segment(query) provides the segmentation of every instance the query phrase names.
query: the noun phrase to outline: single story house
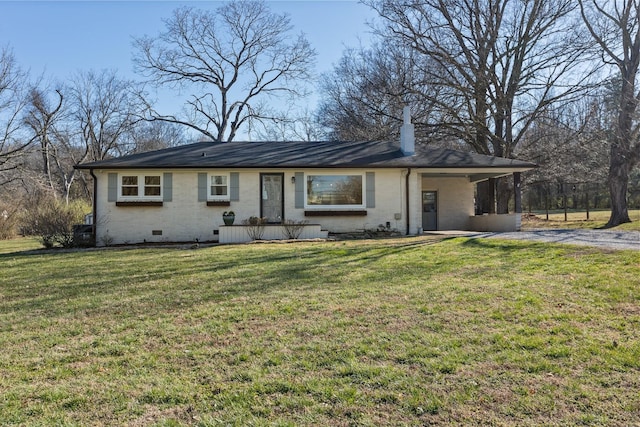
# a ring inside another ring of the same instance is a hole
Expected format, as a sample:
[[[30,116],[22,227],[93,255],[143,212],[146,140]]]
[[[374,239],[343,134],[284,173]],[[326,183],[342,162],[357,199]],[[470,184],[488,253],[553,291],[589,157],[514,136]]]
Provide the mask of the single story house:
[[[518,192],[521,172],[535,168],[532,163],[459,151],[416,146],[408,112],[405,111],[400,141],[328,142],[238,142],[222,143],[202,142],[78,165],[78,169],[89,170],[94,181],[94,232],[97,245],[151,242],[238,242],[251,240],[240,223],[250,217],[266,218],[266,238],[283,238],[281,226],[284,220],[307,221],[302,237],[325,237],[328,232],[337,233],[377,229],[380,225],[411,236],[429,230],[463,230],[496,231],[518,230],[520,226],[520,202],[516,196],[516,213],[507,215],[474,215],[474,185],[484,180],[513,174]],[[224,225],[223,214],[233,210],[237,219],[233,226]]]

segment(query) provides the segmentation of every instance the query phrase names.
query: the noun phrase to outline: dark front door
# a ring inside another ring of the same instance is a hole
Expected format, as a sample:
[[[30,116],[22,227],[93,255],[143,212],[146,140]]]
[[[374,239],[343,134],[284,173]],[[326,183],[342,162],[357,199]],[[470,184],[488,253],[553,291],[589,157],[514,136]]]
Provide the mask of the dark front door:
[[[281,173],[277,174],[264,173],[260,175],[261,183],[261,209],[260,216],[267,219],[265,220],[269,223],[282,223],[284,207],[284,188],[283,184],[284,178],[284,174]]]
[[[437,191],[422,191],[422,224],[423,230],[428,231],[433,231],[437,230]]]

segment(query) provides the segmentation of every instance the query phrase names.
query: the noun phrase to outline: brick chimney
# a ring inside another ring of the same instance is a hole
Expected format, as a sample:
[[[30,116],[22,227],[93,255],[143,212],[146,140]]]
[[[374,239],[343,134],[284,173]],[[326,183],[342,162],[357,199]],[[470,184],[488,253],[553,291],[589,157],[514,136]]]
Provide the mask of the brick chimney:
[[[405,156],[411,156],[415,154],[415,145],[414,126],[411,122],[411,115],[409,106],[405,106],[403,109],[403,124],[400,131],[400,146],[401,150]]]

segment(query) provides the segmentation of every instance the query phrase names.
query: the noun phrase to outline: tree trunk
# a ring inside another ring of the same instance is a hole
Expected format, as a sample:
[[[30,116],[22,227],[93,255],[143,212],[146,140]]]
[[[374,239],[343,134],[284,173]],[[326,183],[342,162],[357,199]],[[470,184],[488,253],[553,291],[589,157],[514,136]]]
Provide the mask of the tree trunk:
[[[614,146],[611,149],[611,158],[609,174],[609,188],[611,199],[611,215],[609,220],[605,226],[607,228],[614,227],[621,224],[631,222],[628,212],[627,199],[627,191],[629,179],[629,164],[624,155],[618,147]]]
[[[631,136],[632,132],[633,115],[637,105],[637,101],[634,96],[635,86],[629,82],[623,81],[621,99],[621,106],[617,125],[615,141],[611,148],[611,155],[609,175],[609,186],[612,208],[611,215],[609,220],[605,227],[609,228],[614,227],[623,223],[631,222],[628,214],[627,197],[627,191],[629,179],[629,172],[634,163],[634,154],[632,150]]]
[[[548,184],[545,184],[545,205],[546,219],[548,222],[549,218],[549,191]]]
[[[522,213],[522,205],[521,182],[521,176],[520,172],[514,172],[513,176],[514,184],[514,195],[515,213]]]
[[[495,180],[490,178],[489,180],[480,182],[477,185],[477,201],[476,199],[477,207],[477,214],[486,214],[484,213],[492,214],[496,214],[495,205]]]
[[[508,177],[502,177],[495,179],[497,186],[497,195],[496,199],[497,205],[496,213],[501,214],[509,214],[509,202],[511,198],[512,193],[512,189]]]
[[[590,218],[590,209],[589,190],[588,185],[587,183],[587,188],[585,196],[585,200],[586,216],[586,220],[589,220]]]

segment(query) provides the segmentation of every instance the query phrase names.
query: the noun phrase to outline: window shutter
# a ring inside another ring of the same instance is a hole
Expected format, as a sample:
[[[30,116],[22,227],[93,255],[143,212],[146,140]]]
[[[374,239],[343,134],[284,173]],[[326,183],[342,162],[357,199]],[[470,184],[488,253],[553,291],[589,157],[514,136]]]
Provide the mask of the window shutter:
[[[304,209],[304,194],[305,190],[304,173],[302,172],[296,172],[294,176],[295,176],[295,209]]]
[[[167,201],[168,202],[172,201],[172,173],[164,173],[163,176],[163,201]]]
[[[375,172],[366,172],[366,208],[375,208]]]
[[[109,173],[108,176],[108,193],[107,198],[108,202],[115,202],[117,201],[118,189],[118,177],[117,173]]]
[[[240,197],[239,180],[239,173],[237,172],[233,172],[231,173],[230,174],[230,200],[233,201],[239,201]]]
[[[203,202],[207,201],[207,173],[198,173],[198,200],[199,202]]]

